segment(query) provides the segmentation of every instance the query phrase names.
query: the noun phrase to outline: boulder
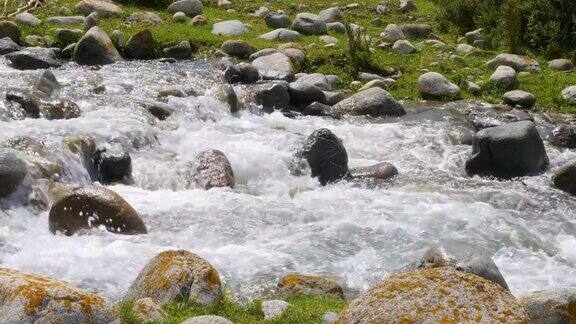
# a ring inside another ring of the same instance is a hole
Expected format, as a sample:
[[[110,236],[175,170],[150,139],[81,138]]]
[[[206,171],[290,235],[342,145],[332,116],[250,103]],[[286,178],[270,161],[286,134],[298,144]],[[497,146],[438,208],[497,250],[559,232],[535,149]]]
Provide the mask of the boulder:
[[[318,17],[326,23],[339,22],[343,20],[344,19],[344,15],[338,7],[332,7],[323,10],[319,12]]]
[[[406,112],[400,103],[386,91],[380,88],[372,88],[359,92],[333,106],[335,112],[340,115],[368,115],[374,117],[397,117],[405,115]]]
[[[503,102],[508,105],[514,107],[518,106],[524,109],[529,109],[533,108],[536,102],[536,97],[530,93],[522,90],[515,90],[507,92],[503,95]]]
[[[186,319],[185,321],[180,324],[234,324],[234,323],[225,318],[219,316],[213,315],[204,315],[202,316],[198,316]]]
[[[208,150],[203,152],[199,155],[198,160],[191,172],[191,177],[197,187],[207,190],[216,187],[227,187],[234,188],[234,174],[230,163],[224,153],[218,150]]]
[[[92,158],[93,163],[96,173],[93,179],[94,181],[98,181],[103,184],[110,184],[116,182],[127,183],[127,184],[131,183],[132,165],[132,161],[129,153],[119,147],[102,147],[96,149]]]
[[[576,125],[568,125],[564,124],[559,126],[552,130],[550,140],[549,138],[551,144],[562,148],[576,149]]]
[[[565,165],[558,169],[554,174],[552,180],[555,187],[572,195],[576,195],[576,163],[573,162]]]
[[[50,24],[65,26],[72,25],[84,25],[85,23],[85,17],[83,16],[66,16],[64,17],[51,17],[47,18],[46,22]]]
[[[330,296],[344,299],[344,295],[342,287],[335,281],[317,276],[297,274],[283,276],[279,281],[277,287],[277,294],[281,296],[296,296],[300,295],[315,296]]]
[[[405,36],[401,29],[395,24],[390,24],[388,25],[387,25],[384,31],[380,35],[381,39],[384,41],[388,42],[393,43],[399,40],[405,39]]]
[[[347,98],[343,92],[338,92],[324,91],[324,94],[326,98],[326,104],[332,106],[333,106]]]
[[[221,45],[220,50],[229,55],[241,58],[248,58],[249,56],[257,51],[257,48],[249,43],[243,40],[227,40]]]
[[[306,56],[304,52],[301,50],[297,48],[291,47],[287,47],[289,48],[280,48],[279,52],[289,57],[289,58],[293,65],[296,72],[299,72],[303,66],[306,60]]]
[[[3,37],[5,38],[0,39],[0,55],[3,55],[18,51],[21,49],[19,45],[15,43],[12,39],[8,37]]]
[[[123,300],[136,300],[142,298],[150,298],[161,304],[169,302],[186,302],[209,306],[219,303],[223,295],[220,277],[216,269],[207,261],[193,253],[185,250],[171,250],[162,252],[149,261],[141,271],[126,293]]]
[[[4,56],[10,61],[10,65],[14,68],[21,70],[48,69],[61,66],[62,62],[56,58],[56,54],[54,50],[45,48],[31,47],[19,51],[10,53]]]
[[[166,119],[173,114],[173,110],[169,105],[159,102],[153,102],[149,103],[146,103],[142,105],[148,110],[148,112],[160,120],[164,120]]]
[[[263,107],[263,111],[268,112],[272,112],[275,110],[279,110],[286,109],[290,107],[290,95],[288,89],[289,86],[287,82],[283,81],[278,81],[274,82],[271,82],[259,84],[254,87],[253,91],[254,95],[255,103]]]
[[[2,148],[0,151],[0,197],[5,197],[15,192],[25,179],[27,172],[27,168],[26,164],[12,149]]]
[[[128,23],[129,22],[143,22],[151,24],[162,24],[163,22],[162,18],[156,13],[155,12],[147,11],[141,11],[133,13],[127,18]]]
[[[5,268],[0,268],[0,322],[7,323],[109,323],[115,320],[113,309],[105,299],[97,295],[80,290],[64,282],[34,274],[28,274]]]
[[[177,59],[189,59],[192,55],[192,48],[189,41],[183,41],[178,44],[163,49],[163,56],[165,57]]]
[[[334,117],[332,111],[332,107],[329,105],[315,101],[308,105],[302,112],[303,115],[310,116],[317,116]]]
[[[284,80],[290,82],[294,80],[295,68],[290,58],[284,54],[279,52],[274,52],[274,53],[267,55],[259,57],[252,61],[252,65],[258,70],[263,79],[270,80]]]
[[[296,107],[302,110],[313,102],[326,103],[326,98],[321,88],[317,86],[312,84],[294,82],[289,85],[289,92],[292,106]]]
[[[266,24],[268,28],[276,29],[281,28],[288,28],[292,23],[292,19],[291,21],[290,17],[285,14],[281,13],[268,13],[265,17],[264,19]]]
[[[165,320],[166,314],[161,305],[157,304],[152,298],[142,298],[134,301],[133,305],[132,310],[134,314],[138,319],[140,323],[145,323],[153,321],[161,322]]]
[[[155,56],[155,41],[151,31],[147,28],[136,33],[128,39],[124,51],[124,53],[127,58],[140,60],[149,59],[153,59]]]
[[[570,104],[576,106],[576,86],[570,86],[562,90],[562,92],[561,95],[564,100]]]
[[[318,177],[320,182],[323,186],[330,183],[336,182],[344,178],[348,173],[348,158],[346,150],[341,141],[338,137],[328,129],[317,129],[308,137],[299,153],[308,163],[311,169],[311,173],[312,177]]]
[[[84,23],[84,29],[87,30],[95,26],[99,26],[100,20],[99,14],[97,12],[93,12],[87,16]]]
[[[267,300],[262,302],[262,311],[265,320],[270,320],[281,316],[291,305],[283,300]]]
[[[573,323],[576,318],[576,292],[574,289],[562,288],[558,288],[541,291],[537,291],[520,297],[518,301],[526,310],[531,324],[556,324]]]
[[[517,72],[524,71],[534,73],[540,71],[540,67],[539,63],[535,60],[529,57],[512,54],[503,53],[498,55],[493,59],[486,63],[489,68],[495,69],[501,66],[508,66],[514,68]]]
[[[110,232],[130,235],[135,234],[147,234],[146,227],[136,211],[118,194],[106,188],[93,186],[94,187],[77,187],[70,190],[52,205],[49,214],[49,228],[52,233],[60,232],[68,236],[86,230],[102,225]]]
[[[36,26],[40,24],[41,22],[42,21],[30,13],[28,12],[24,12],[16,15],[15,17],[18,23],[29,26]]]
[[[225,36],[234,36],[241,35],[247,32],[248,30],[242,22],[238,20],[229,20],[227,21],[218,22],[213,25],[212,33]]]
[[[108,35],[100,27],[96,26],[90,29],[77,43],[73,55],[74,59],[78,64],[85,65],[103,65],[112,63],[123,60]]]
[[[327,30],[326,23],[317,15],[309,13],[299,13],[294,21],[291,28],[305,35],[321,35],[326,34]]]
[[[123,14],[123,10],[121,8],[110,1],[98,0],[82,0],[76,4],[75,9],[79,12],[86,16],[94,12],[98,13],[99,17],[105,17],[120,16]]]
[[[304,84],[313,85],[319,88],[324,91],[331,91],[332,89],[332,83],[326,75],[319,73],[313,73],[309,74],[306,74],[298,78],[294,83],[295,84]]]
[[[400,28],[405,36],[408,38],[428,38],[432,32],[432,29],[430,25],[422,24],[405,24],[400,26]]]
[[[420,92],[424,98],[441,99],[458,97],[460,94],[460,89],[457,85],[452,83],[448,80],[442,75],[438,73],[434,72],[429,72],[420,76],[418,80],[418,84]]]
[[[328,23],[326,24],[327,30],[333,32],[333,33],[342,34],[346,33],[346,29],[345,25],[341,22],[334,22],[332,23]]]
[[[416,48],[407,40],[404,40],[400,39],[402,40],[397,40],[393,45],[392,49],[394,53],[399,54],[408,54],[416,52]]]
[[[570,60],[566,59],[555,59],[548,62],[548,65],[550,69],[555,70],[568,72],[573,70],[574,69],[574,65],[573,64]]]
[[[516,71],[512,67],[506,66],[499,66],[490,78],[490,82],[495,85],[506,88],[511,87],[515,83],[516,79]]]
[[[203,14],[203,3],[199,0],[179,0],[174,2],[168,7],[168,11],[172,13],[182,12],[186,14],[187,16],[192,17]]]
[[[290,42],[298,40],[301,36],[299,32],[291,30],[284,28],[280,28],[261,35],[258,37],[261,38],[268,40],[274,40],[285,41]]]
[[[237,83],[249,84],[256,83],[261,78],[259,72],[255,67],[248,63],[240,63],[235,66],[228,66],[224,73],[224,77],[228,83],[232,84]]]
[[[398,174],[398,170],[393,164],[386,162],[382,162],[377,164],[370,166],[351,168],[349,171],[349,176],[353,179],[369,179],[386,180],[392,178]]]
[[[539,174],[545,171],[548,165],[548,159],[543,142],[533,122],[529,121],[519,121],[495,127],[487,128],[477,132],[474,138],[472,157],[466,163],[466,170],[469,175],[494,176],[494,177],[507,179],[517,177],[535,175]]]
[[[340,315],[338,323],[391,323],[400,320],[409,323],[436,323],[481,322],[489,323],[493,322],[522,323],[528,322],[528,318],[524,309],[509,292],[500,286],[476,275],[455,270],[449,267],[443,267],[392,275],[363,293],[355,300]]]
[[[227,104],[230,109],[230,113],[235,113],[239,111],[241,107],[241,105],[238,100],[238,97],[232,85],[223,83],[225,84],[220,84],[216,86],[215,97],[221,101],[222,103]]]
[[[7,37],[11,39],[15,42],[18,43],[20,42],[21,34],[20,28],[13,22],[11,21],[0,21],[0,39]]]
[[[126,40],[125,36],[123,32],[119,30],[114,30],[111,35],[111,39],[114,46],[115,47],[119,50],[123,50],[124,49],[126,44]]]

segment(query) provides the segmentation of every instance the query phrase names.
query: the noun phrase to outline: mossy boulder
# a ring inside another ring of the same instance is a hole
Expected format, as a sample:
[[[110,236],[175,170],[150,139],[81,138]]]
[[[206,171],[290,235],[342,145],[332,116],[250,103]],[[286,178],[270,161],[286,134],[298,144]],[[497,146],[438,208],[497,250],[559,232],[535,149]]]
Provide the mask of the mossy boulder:
[[[166,317],[166,313],[160,305],[150,298],[142,298],[135,301],[133,305],[132,309],[134,313],[140,322],[145,323],[152,321],[157,321],[162,322]]]
[[[0,323],[111,323],[114,319],[112,308],[105,299],[94,294],[82,291],[66,283],[42,276],[33,274],[26,274],[18,271],[0,267]]]
[[[340,315],[337,323],[468,323],[472,322],[495,323],[525,323],[529,320],[526,312],[510,293],[498,284],[472,274],[463,272],[447,267],[442,267],[419,271],[392,275],[362,294],[355,300]]]
[[[306,295],[313,296],[321,296],[319,295],[333,296],[344,299],[344,294],[341,285],[332,280],[324,278],[318,276],[297,274],[290,274],[280,279],[277,286],[277,293],[282,296]]]
[[[59,200],[54,203],[49,212],[49,228],[52,233],[60,232],[69,236],[84,230],[88,230],[96,227],[103,226],[110,232],[122,234],[146,234],[147,230],[145,224],[140,218],[138,214],[121,196],[114,192],[103,187],[91,186],[93,187],[77,187],[69,191]]]
[[[162,252],[149,261],[139,274],[126,293],[124,300],[135,300],[148,297],[159,303],[174,302],[189,302],[207,306],[218,303],[222,298],[222,285],[218,272],[210,263],[191,252],[184,250],[172,250]]]

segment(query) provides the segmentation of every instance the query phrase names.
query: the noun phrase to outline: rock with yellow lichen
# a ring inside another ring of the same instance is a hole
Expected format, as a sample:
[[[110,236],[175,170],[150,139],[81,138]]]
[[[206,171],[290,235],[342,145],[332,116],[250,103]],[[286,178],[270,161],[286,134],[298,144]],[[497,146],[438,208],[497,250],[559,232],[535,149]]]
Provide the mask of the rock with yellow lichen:
[[[562,289],[553,289],[534,292],[519,298],[519,301],[526,309],[530,318],[530,323],[535,324],[553,324],[576,323],[576,290],[564,288]]]
[[[79,290],[64,282],[33,274],[26,274],[18,271],[0,267],[0,323],[109,323],[115,319],[111,307],[105,299],[97,295]]]
[[[210,263],[191,252],[183,250],[173,250],[162,252],[149,261],[132,284],[125,295],[124,300],[135,300],[148,297],[161,304],[168,302],[189,302],[207,306],[217,303],[222,299],[222,286],[218,272]]]
[[[412,272],[392,275],[362,294],[355,300],[340,314],[337,323],[461,323],[528,323],[528,318],[525,310],[508,291],[499,285],[476,275],[456,270],[449,267],[442,267]]]
[[[152,321],[162,321],[165,319],[166,315],[164,311],[160,305],[150,298],[142,298],[135,301],[132,309],[134,313],[140,322],[144,323]]]
[[[297,295],[309,295],[313,296],[326,295],[330,295],[344,299],[343,289],[337,282],[317,276],[296,274],[292,274],[285,276],[278,281],[277,293],[282,296]]]

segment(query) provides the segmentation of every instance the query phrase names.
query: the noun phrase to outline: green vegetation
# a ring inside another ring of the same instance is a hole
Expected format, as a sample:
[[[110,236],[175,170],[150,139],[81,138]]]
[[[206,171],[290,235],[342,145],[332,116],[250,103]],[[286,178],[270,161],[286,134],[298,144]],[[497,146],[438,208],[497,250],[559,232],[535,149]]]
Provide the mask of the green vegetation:
[[[286,324],[293,323],[322,323],[322,318],[325,313],[330,312],[339,312],[346,306],[346,302],[334,297],[318,296],[297,296],[284,299],[292,306],[281,316],[271,320],[265,320],[261,310],[262,300],[256,300],[243,304],[234,301],[229,298],[224,298],[223,302],[218,305],[211,307],[204,307],[192,304],[178,303],[177,304],[171,303],[163,306],[168,318],[163,323],[171,324],[179,323],[191,317],[206,315],[217,315],[228,319],[235,323],[258,323],[267,324],[282,323]],[[129,324],[137,323],[137,316],[132,310],[132,303],[127,302],[119,306],[119,310],[120,316],[123,322]]]
[[[520,16],[520,26],[503,13],[514,13],[514,7],[507,11],[493,4],[501,0],[414,0],[417,11],[404,14],[398,10],[399,0],[389,0],[390,13],[379,14],[374,10],[381,0],[362,0],[356,8],[344,11],[347,21],[354,22],[365,28],[365,33],[373,39],[370,50],[362,43],[352,55],[348,45],[348,35],[329,33],[340,40],[336,47],[325,48],[317,36],[304,36],[297,42],[303,47],[316,42],[316,48],[306,48],[307,60],[302,72],[319,72],[340,75],[345,88],[354,78],[359,69],[384,75],[401,72],[397,87],[388,90],[399,99],[422,99],[418,91],[417,78],[426,71],[439,72],[461,87],[463,99],[476,99],[497,104],[506,90],[493,88],[488,81],[493,71],[485,66],[485,62],[499,53],[508,51],[504,35],[504,22],[510,24],[509,31],[528,30],[512,47],[530,47],[529,54],[540,62],[543,71],[536,74],[520,77],[516,88],[532,92],[537,98],[537,110],[576,113],[576,107],[570,106],[560,98],[560,93],[565,87],[576,84],[576,75],[549,70],[546,64],[552,53],[562,51],[567,58],[565,41],[574,35],[574,29],[570,30],[564,22],[576,13],[570,6],[576,4],[573,0],[521,1],[521,9],[530,11],[532,16]],[[158,50],[188,39],[197,51],[196,57],[211,58],[214,50],[224,41],[231,38],[211,34],[212,23],[218,20],[238,19],[252,26],[246,34],[234,38],[246,40],[260,49],[279,46],[282,42],[268,41],[257,37],[271,30],[265,24],[264,19],[247,15],[262,6],[267,6],[272,11],[283,10],[293,18],[298,12],[290,7],[291,1],[266,2],[262,0],[246,1],[234,0],[229,8],[219,8],[214,0],[204,1],[204,16],[209,20],[206,26],[193,26],[188,23],[173,23],[171,14],[165,10],[164,0],[122,0],[125,17],[101,19],[101,25],[109,34],[115,29],[123,30],[127,37],[144,28],[150,28],[157,42]],[[403,24],[410,23],[429,24],[447,46],[438,50],[425,44],[418,53],[403,55],[395,54],[388,48],[378,48],[379,35],[388,23]],[[456,53],[456,43],[463,33],[477,27],[486,27],[489,31],[492,51],[480,51],[454,59],[450,56]],[[143,23],[126,23],[126,17],[135,11],[156,11],[165,22],[159,26]],[[56,15],[61,5],[74,9],[75,0],[57,0],[37,10],[33,13],[41,19]],[[35,27],[23,27],[24,35],[54,35],[56,27],[43,23]],[[309,5],[308,11],[316,13],[323,9],[333,6],[333,0],[320,0],[312,2],[293,2]],[[472,81],[482,86],[482,96],[476,97],[467,91],[467,81]],[[383,21],[379,27],[370,23],[375,17]],[[551,13],[563,14],[560,18],[550,18]],[[558,4],[557,11],[550,11],[554,4]],[[572,37],[571,50],[576,42]],[[554,50],[555,43],[560,49]],[[545,24],[541,29],[538,24]]]

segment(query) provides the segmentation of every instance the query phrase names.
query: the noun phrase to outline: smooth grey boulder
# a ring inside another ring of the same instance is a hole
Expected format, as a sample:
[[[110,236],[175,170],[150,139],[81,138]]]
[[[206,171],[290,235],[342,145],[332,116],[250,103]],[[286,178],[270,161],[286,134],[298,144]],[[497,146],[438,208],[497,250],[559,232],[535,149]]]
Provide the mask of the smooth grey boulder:
[[[400,28],[405,36],[408,38],[428,38],[432,32],[432,29],[430,25],[422,24],[405,24],[400,26]]]
[[[572,162],[563,166],[554,173],[552,180],[555,187],[572,195],[576,195],[576,162]]]
[[[331,22],[333,23],[328,23],[326,24],[327,30],[335,33],[342,34],[346,33],[346,29],[345,25],[341,22]]]
[[[341,10],[337,7],[332,7],[323,10],[319,12],[318,17],[326,23],[339,22],[343,20],[344,16]]]
[[[332,91],[332,84],[326,75],[319,73],[314,73],[310,74],[306,74],[302,76],[301,76],[293,83],[296,84],[306,84],[313,85],[319,88],[324,91]]]
[[[503,65],[498,67],[495,72],[491,75],[490,80],[491,83],[497,86],[508,88],[515,84],[516,78],[516,71],[511,67]]]
[[[407,40],[404,40],[400,39],[402,40],[397,40],[394,44],[392,48],[393,52],[399,54],[410,54],[416,52],[416,48]]]
[[[20,28],[13,22],[11,21],[0,21],[0,39],[7,37],[11,38],[14,42],[18,43],[20,42],[21,34]]]
[[[280,28],[278,29],[277,29],[261,35],[258,37],[268,40],[278,40],[283,41],[290,42],[298,40],[301,36],[299,32],[291,30],[284,28]]]
[[[120,16],[123,14],[123,10],[121,8],[110,1],[98,0],[82,0],[76,4],[75,9],[79,12],[86,16],[90,15],[91,13],[96,12],[101,17],[105,17]]]
[[[264,19],[267,26],[268,27],[274,29],[282,28],[286,28],[290,26],[292,23],[292,19],[291,21],[290,17],[285,14],[281,13],[268,13],[265,17]]]
[[[257,48],[249,43],[243,40],[227,40],[221,45],[220,50],[225,53],[229,55],[241,58],[248,58],[249,56],[257,51]]]
[[[460,92],[460,88],[455,84],[452,83],[448,80],[442,75],[436,72],[429,72],[420,76],[418,80],[418,84],[420,92],[424,98],[441,99],[451,98],[459,96]]]
[[[91,28],[95,26],[98,26],[100,22],[100,18],[98,13],[97,12],[93,12],[87,16],[85,20],[84,27],[85,30],[89,30]]]
[[[12,149],[0,149],[0,197],[5,197],[15,192],[23,181],[27,173],[27,167],[25,162],[19,157],[16,154]]]
[[[548,62],[548,65],[550,69],[561,71],[567,71],[565,72],[571,71],[575,68],[573,64],[570,60],[566,59],[555,59]]]
[[[540,67],[539,63],[535,60],[529,57],[512,54],[503,53],[498,55],[493,59],[487,62],[486,65],[494,70],[500,66],[508,66],[514,68],[518,72],[524,71],[534,73],[540,71]]]
[[[492,176],[497,178],[508,179],[517,177],[537,175],[545,171],[548,166],[549,162],[543,142],[533,122],[531,121],[520,121],[484,129],[476,133],[474,137],[472,155],[466,162],[465,167],[466,171],[469,175]]]
[[[508,105],[514,107],[518,106],[525,109],[529,109],[533,108],[536,102],[536,97],[530,93],[522,90],[515,90],[507,92],[503,95],[503,102]]]
[[[22,12],[24,13],[17,14],[15,17],[18,23],[29,26],[36,26],[40,24],[41,20],[36,17],[32,14],[28,12]]]
[[[391,24],[387,25],[384,31],[380,35],[381,39],[384,41],[393,43],[399,40],[405,39],[405,36],[402,30],[395,24]]]
[[[230,20],[226,21],[218,22],[213,25],[212,33],[215,34],[227,36],[234,36],[241,35],[247,32],[248,30],[242,22],[238,20]]]
[[[104,30],[97,26],[94,26],[77,42],[73,56],[75,62],[82,65],[103,65],[112,63],[123,60],[115,47],[113,43]]]
[[[335,113],[339,115],[366,115],[374,117],[398,117],[407,114],[400,103],[386,91],[380,88],[371,88],[366,90],[359,92],[352,96],[337,103],[333,108]]]
[[[317,15],[310,13],[301,13],[296,16],[291,28],[305,35],[321,35],[326,34],[327,30],[326,23]]]
[[[322,90],[314,84],[292,82],[289,86],[289,92],[292,106],[302,110],[313,102],[326,103],[326,98]]]
[[[296,71],[294,66],[290,58],[284,54],[279,52],[276,52],[271,54],[259,57],[252,61],[252,65],[257,68],[259,72],[263,79],[270,80],[284,80],[290,82],[294,80],[294,75]]]
[[[9,37],[5,37],[1,39],[0,40],[0,55],[4,55],[10,53],[19,51],[22,48],[10,38]]]
[[[172,13],[182,12],[188,16],[192,17],[203,14],[203,3],[199,0],[179,0],[174,2],[168,7],[168,11]]]
[[[311,173],[312,177],[318,177],[321,184],[326,185],[330,183],[336,182],[344,178],[348,173],[348,158],[346,150],[341,141],[337,136],[328,129],[323,128],[315,131],[308,137],[298,155],[306,159],[311,169]]]
[[[562,90],[561,95],[563,99],[567,102],[572,105],[576,105],[576,86],[569,86]]]
[[[349,173],[349,177],[353,179],[369,179],[386,180],[398,175],[398,170],[393,164],[386,162],[382,162],[377,164],[369,166],[361,167],[350,168]]]
[[[255,103],[263,107],[263,111],[268,112],[272,112],[275,110],[281,110],[286,109],[290,107],[290,95],[288,90],[289,84],[285,81],[275,81],[255,85],[253,89]]]
[[[19,51],[10,53],[5,56],[10,62],[10,65],[16,69],[23,70],[46,69],[56,67],[60,67],[63,63],[56,58],[56,54],[54,50],[46,48],[34,47],[30,47]]]
[[[168,47],[163,49],[163,56],[165,57],[177,59],[181,60],[190,58],[192,54],[192,48],[189,41],[183,41],[173,46]]]
[[[530,319],[530,324],[561,324],[574,323],[576,316],[576,290],[573,288],[553,288],[534,292],[522,296],[517,300],[526,310]]]
[[[85,23],[85,17],[83,16],[65,16],[63,17],[50,17],[46,19],[47,23],[51,24],[64,26],[71,25],[84,25]]]

